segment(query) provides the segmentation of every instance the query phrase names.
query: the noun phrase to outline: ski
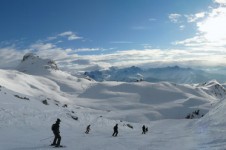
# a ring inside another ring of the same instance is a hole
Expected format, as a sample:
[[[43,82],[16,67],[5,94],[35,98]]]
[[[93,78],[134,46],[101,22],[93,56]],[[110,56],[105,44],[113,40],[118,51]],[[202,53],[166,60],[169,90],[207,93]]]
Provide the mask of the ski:
[[[66,148],[66,146],[65,145],[62,145],[58,146],[52,146],[52,148]]]

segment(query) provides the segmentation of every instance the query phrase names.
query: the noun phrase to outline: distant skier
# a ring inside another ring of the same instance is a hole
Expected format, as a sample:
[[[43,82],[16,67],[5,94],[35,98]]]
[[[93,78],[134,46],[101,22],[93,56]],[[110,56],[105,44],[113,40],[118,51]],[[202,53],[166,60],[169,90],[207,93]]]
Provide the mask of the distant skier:
[[[112,136],[115,136],[116,137],[118,133],[118,124],[116,124],[113,128],[114,132],[113,132]]]
[[[60,126],[59,125],[61,121],[59,118],[58,118],[55,124],[52,125],[52,129],[54,136],[55,136],[52,144],[51,145],[51,146],[60,147],[61,147],[60,142],[61,142],[61,138],[59,128]]]
[[[88,125],[86,129],[86,132],[84,133],[89,134],[90,128],[91,125]]]
[[[146,132],[146,128],[144,124],[142,127],[142,134],[145,134]]]
[[[200,110],[199,109],[193,112],[196,113],[194,114],[199,115]]]

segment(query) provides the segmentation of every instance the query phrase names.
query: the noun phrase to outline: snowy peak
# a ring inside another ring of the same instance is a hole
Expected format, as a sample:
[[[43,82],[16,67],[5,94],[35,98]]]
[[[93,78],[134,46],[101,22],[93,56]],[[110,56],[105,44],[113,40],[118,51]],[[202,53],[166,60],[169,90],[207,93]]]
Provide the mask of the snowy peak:
[[[143,74],[142,76],[143,70],[138,67],[132,66],[133,67],[123,68],[111,67],[107,70],[98,70],[89,72],[85,72],[84,75],[88,76],[93,79],[97,81],[118,81],[129,82],[142,81],[143,79]]]
[[[221,99],[225,98],[226,93],[226,89],[223,87],[225,86],[223,86],[215,80],[212,80],[204,83],[197,86],[201,86],[209,90],[207,91],[211,93],[208,93],[213,96]]]
[[[16,69],[19,71],[30,74],[34,74],[36,75],[50,73],[48,72],[59,70],[57,65],[54,60],[48,59],[43,59],[36,55],[32,53],[29,53],[25,54],[21,62],[17,67]]]

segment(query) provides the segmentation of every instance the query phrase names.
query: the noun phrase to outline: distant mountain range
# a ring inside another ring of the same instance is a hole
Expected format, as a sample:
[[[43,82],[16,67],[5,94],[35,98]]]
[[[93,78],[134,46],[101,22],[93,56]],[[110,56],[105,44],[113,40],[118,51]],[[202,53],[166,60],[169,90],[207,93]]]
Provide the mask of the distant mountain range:
[[[215,79],[220,82],[225,82],[226,80],[226,75],[216,74],[206,72],[202,70],[198,70],[190,68],[184,68],[177,66],[169,67],[144,69],[134,66],[126,68],[122,68],[112,67],[106,70],[98,70],[94,71],[86,72],[83,74],[97,81],[113,81],[132,82],[136,82],[143,81],[154,82],[165,81],[177,83],[200,83]]]
[[[131,82],[138,82],[142,81],[153,82],[159,82],[164,81],[176,83],[181,84],[185,83],[189,84],[194,83],[202,83],[207,82],[211,80],[216,80],[221,83],[226,83],[226,75],[219,74],[215,73],[211,73],[201,70],[194,69],[190,68],[184,68],[177,66],[172,66],[160,68],[155,68],[143,69],[139,67],[133,66],[132,67],[122,68],[115,67],[111,67],[106,70],[99,70],[87,72],[84,73],[86,79],[98,81],[100,82],[104,81],[108,81]],[[20,64],[17,66],[17,70],[28,74],[37,75],[47,75],[51,72],[60,71],[57,65],[54,60],[48,59],[43,59],[36,55],[31,53],[27,53],[23,58]],[[73,75],[76,77],[84,78],[84,76]]]

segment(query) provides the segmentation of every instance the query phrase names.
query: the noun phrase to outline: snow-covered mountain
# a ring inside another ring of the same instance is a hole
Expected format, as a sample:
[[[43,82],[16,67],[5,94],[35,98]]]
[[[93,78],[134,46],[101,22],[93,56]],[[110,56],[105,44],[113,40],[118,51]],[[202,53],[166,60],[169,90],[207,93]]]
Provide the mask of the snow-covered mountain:
[[[180,149],[187,150],[208,148],[209,149],[225,149],[223,142],[226,138],[224,130],[218,131],[226,125],[226,120],[221,118],[226,112],[224,107],[226,103],[225,101],[226,93],[225,87],[220,84],[216,80],[212,80],[205,83],[195,84],[178,84],[167,82],[159,82],[155,83],[147,82],[98,82],[84,78],[74,76],[59,70],[57,66],[52,68],[49,60],[40,58],[32,54],[28,54],[21,62],[16,70],[0,70],[0,134],[1,132],[0,142],[1,148],[5,150],[24,150],[28,149],[45,150],[52,149],[48,146],[52,140],[51,125],[58,118],[62,119],[61,128],[62,144],[68,146],[64,149],[70,150],[74,149],[85,150],[91,149],[94,150],[100,149],[107,150],[119,149],[120,150],[147,150],[152,149],[171,150]],[[112,128],[117,122],[119,125],[119,137],[115,138],[111,136],[112,132]],[[149,133],[145,135],[141,135],[141,128],[143,124],[149,127]],[[84,134],[85,129],[88,124],[91,124],[91,132],[88,136]],[[185,119],[188,115],[198,119]]]
[[[59,70],[58,66],[57,65],[54,60],[48,59],[43,59],[36,55],[32,53],[25,54],[21,62],[17,67],[16,69],[20,71],[20,72],[29,73],[27,74],[42,75],[48,73],[55,70]]]
[[[112,67],[106,70],[99,70],[87,72],[84,73],[84,75],[88,76],[93,79],[97,81],[111,81],[132,82],[141,81],[156,82],[165,81],[169,82],[180,83],[200,83],[210,81],[208,80],[216,79],[220,82],[225,82],[226,80],[226,76],[225,76],[218,74],[212,74],[201,70],[197,70],[189,68],[183,68],[176,66],[170,67],[158,68],[142,69],[138,67],[132,66],[133,67],[126,68],[122,68]]]

